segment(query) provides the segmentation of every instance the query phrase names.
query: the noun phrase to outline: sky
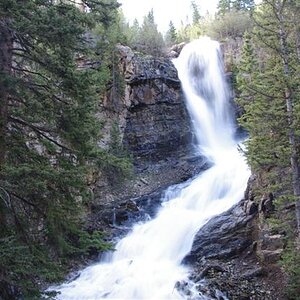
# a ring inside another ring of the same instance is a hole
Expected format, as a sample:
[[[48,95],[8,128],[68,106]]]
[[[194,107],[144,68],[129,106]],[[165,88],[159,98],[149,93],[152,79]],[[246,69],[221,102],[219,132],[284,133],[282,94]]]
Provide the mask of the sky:
[[[191,14],[192,10],[191,5],[191,0],[118,0],[118,2],[122,4],[122,9],[126,18],[131,22],[132,22],[136,17],[141,24],[144,16],[153,8],[154,12],[155,21],[158,25],[158,29],[162,32],[167,32],[170,20],[172,20],[175,26],[179,28],[181,21],[187,24],[187,17],[191,18]],[[201,14],[205,15],[207,11],[211,13],[215,11],[218,1],[219,0],[199,0],[195,1],[199,6],[199,10]]]

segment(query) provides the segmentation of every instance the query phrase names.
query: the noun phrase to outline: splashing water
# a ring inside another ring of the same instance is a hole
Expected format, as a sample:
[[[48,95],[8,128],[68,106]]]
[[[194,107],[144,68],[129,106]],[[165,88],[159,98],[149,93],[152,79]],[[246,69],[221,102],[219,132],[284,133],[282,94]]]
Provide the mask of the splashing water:
[[[180,55],[174,62],[178,72],[186,98],[187,106],[190,113],[197,140],[197,150],[212,162],[213,166],[187,184],[179,185],[180,189],[172,199],[165,202],[155,218],[145,223],[135,225],[132,231],[116,245],[116,251],[107,259],[84,269],[78,278],[70,282],[48,289],[60,292],[56,299],[76,299],[80,300],[89,299],[182,299],[186,298],[175,287],[177,281],[187,280],[189,270],[180,263],[192,246],[193,239],[198,230],[213,216],[223,212],[242,199],[250,173],[244,159],[237,149],[237,144],[234,138],[234,126],[229,107],[227,86],[225,81],[221,55],[218,43],[207,38],[202,38],[185,46]],[[209,299],[198,295],[198,299]]]

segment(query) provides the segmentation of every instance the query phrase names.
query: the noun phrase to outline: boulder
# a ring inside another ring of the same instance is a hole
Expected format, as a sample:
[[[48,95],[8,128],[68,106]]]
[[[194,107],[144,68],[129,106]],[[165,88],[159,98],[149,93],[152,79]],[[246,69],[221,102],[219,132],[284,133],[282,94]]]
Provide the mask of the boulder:
[[[199,230],[195,237],[192,248],[189,254],[185,257],[184,262],[189,263],[195,263],[196,261],[200,261],[204,259],[227,259],[235,256],[239,254],[253,243],[251,236],[254,224],[252,222],[255,215],[255,212],[249,215],[244,209],[244,202],[240,202],[227,211],[213,218]]]

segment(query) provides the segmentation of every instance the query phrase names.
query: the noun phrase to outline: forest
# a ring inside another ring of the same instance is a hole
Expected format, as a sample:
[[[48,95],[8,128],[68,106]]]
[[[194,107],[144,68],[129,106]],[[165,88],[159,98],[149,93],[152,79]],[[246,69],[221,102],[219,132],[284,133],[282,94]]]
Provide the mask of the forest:
[[[107,250],[113,247],[103,231],[88,231],[84,225],[86,216],[89,212],[93,195],[90,186],[90,178],[99,171],[118,182],[134,176],[133,160],[121,143],[118,129],[111,133],[113,140],[104,147],[98,145],[103,134],[102,130],[106,121],[97,115],[102,102],[111,90],[119,97],[123,96],[124,79],[119,71],[115,50],[117,45],[129,46],[133,51],[145,56],[166,57],[176,45],[185,44],[202,36],[208,36],[220,42],[224,50],[225,70],[229,73],[238,109],[238,121],[248,134],[245,151],[247,161],[257,179],[253,189],[257,198],[273,197],[275,208],[270,216],[260,221],[274,234],[282,233],[285,247],[278,264],[287,276],[286,299],[299,299],[300,289],[300,89],[299,81],[300,68],[300,0],[264,0],[258,4],[251,0],[220,0],[215,15],[202,13],[196,0],[190,2],[192,20],[177,28],[170,19],[168,32],[159,33],[153,9],[146,15],[141,23],[136,19],[132,23],[127,20],[117,0],[52,1],[46,0],[0,0],[0,229],[0,299],[41,299],[41,292],[48,284],[63,280],[73,264],[84,261],[93,253]]]

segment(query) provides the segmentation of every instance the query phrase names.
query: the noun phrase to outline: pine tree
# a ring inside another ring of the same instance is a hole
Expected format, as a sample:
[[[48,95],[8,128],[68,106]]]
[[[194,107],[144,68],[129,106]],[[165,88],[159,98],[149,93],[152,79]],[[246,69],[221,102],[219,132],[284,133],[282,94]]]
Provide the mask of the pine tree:
[[[153,8],[144,18],[142,25],[140,29],[137,44],[137,50],[141,52],[146,54],[150,54],[154,56],[161,56],[163,51],[164,45],[164,41],[162,35],[158,30],[157,28],[157,24],[155,22]]]
[[[106,30],[115,18],[118,5],[115,0],[101,1],[84,1],[87,12],[73,5],[73,1],[0,1],[0,227],[0,289],[8,291],[13,286],[32,296],[36,291],[36,279],[41,278],[49,280],[58,276],[58,266],[63,258],[83,252],[82,240],[86,246],[89,236],[80,229],[80,212],[88,198],[86,175],[96,165],[103,167],[121,165],[123,161],[98,148],[97,143],[100,133],[101,124],[95,115],[100,92],[104,90],[110,76],[108,57],[108,38],[105,34]],[[98,46],[91,38],[91,31],[99,22],[104,27],[103,35],[98,40]],[[102,63],[86,63],[100,60]],[[99,243],[98,247],[104,247],[105,243]],[[98,58],[94,55],[98,48]]]
[[[254,8],[255,4],[254,0],[236,0],[232,2],[232,8],[239,11],[240,10],[252,10]]]
[[[248,146],[248,155],[253,166],[255,161],[261,166],[265,166],[278,172],[287,169],[291,170],[291,178],[282,178],[279,173],[268,179],[269,187],[280,182],[287,185],[284,190],[293,194],[296,206],[297,231],[300,235],[300,182],[298,157],[299,157],[299,88],[299,74],[297,44],[297,28],[299,28],[299,20],[294,19],[291,23],[291,18],[298,7],[297,1],[269,0],[263,2],[255,13],[254,18],[255,27],[254,34],[256,46],[264,55],[261,69],[261,75],[252,82],[246,84],[248,89],[251,93],[252,100],[251,104],[245,106],[246,112],[244,118],[244,123],[250,133],[250,138]],[[243,76],[243,72],[247,67],[245,62],[240,75]],[[250,75],[256,74],[254,70],[250,70]]]
[[[253,0],[219,0],[217,8],[218,15],[223,15],[234,10],[237,11],[247,11],[252,10],[255,6],[255,1]]]
[[[176,43],[177,38],[177,34],[176,29],[172,21],[170,21],[169,26],[169,28],[167,32],[166,31],[165,40],[167,45],[174,45],[172,44]]]
[[[278,61],[278,68],[280,72],[281,93],[281,97],[285,102],[287,127],[288,131],[285,137],[289,141],[290,151],[289,157],[292,173],[292,182],[293,192],[296,203],[296,212],[298,233],[300,237],[300,180],[298,156],[298,149],[299,150],[297,130],[295,105],[299,102],[298,84],[296,83],[299,79],[299,74],[293,64],[297,58],[295,39],[292,38],[295,26],[290,21],[291,12],[296,8],[296,1],[285,1],[273,0],[263,2],[261,11],[256,14],[257,33],[257,37],[262,44],[271,52],[273,57]]]
[[[128,46],[129,46],[134,50],[138,50],[139,44],[140,31],[141,29],[140,25],[137,19],[134,19],[133,23],[129,28],[128,32],[126,34],[128,42]]]
[[[193,1],[191,2],[192,10],[192,14],[193,22],[192,24],[194,25],[199,24],[200,20],[201,20],[201,16],[197,5],[195,1]]]
[[[246,109],[247,105],[250,105],[254,100],[253,90],[258,82],[259,70],[259,65],[257,60],[255,51],[251,35],[247,30],[243,36],[243,45],[241,59],[238,66],[237,87],[236,87],[238,94],[237,100],[239,104]]]
[[[219,0],[217,8],[218,15],[223,15],[231,10],[231,0]]]
[[[282,209],[278,200],[281,195],[282,200],[295,202],[295,230],[288,233],[289,242],[282,258],[282,263],[288,275],[287,299],[298,299],[299,293],[299,286],[300,270],[295,263],[299,261],[300,237],[300,184],[299,167],[300,133],[299,128],[300,124],[299,57],[299,18],[295,17],[300,11],[298,1],[270,0],[264,0],[254,15],[254,32],[253,37],[256,53],[260,55],[259,69],[253,64],[254,58],[248,46],[244,46],[244,58],[240,67],[239,82],[241,89],[241,96],[246,95],[247,101],[242,102],[246,112],[242,118],[242,123],[249,132],[250,136],[247,146],[247,155],[251,165],[261,180],[261,189],[277,195],[277,209],[279,215]],[[280,221],[285,222],[281,217]],[[248,77],[244,75],[248,72]]]

